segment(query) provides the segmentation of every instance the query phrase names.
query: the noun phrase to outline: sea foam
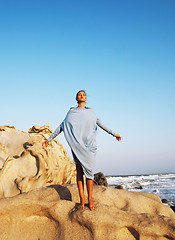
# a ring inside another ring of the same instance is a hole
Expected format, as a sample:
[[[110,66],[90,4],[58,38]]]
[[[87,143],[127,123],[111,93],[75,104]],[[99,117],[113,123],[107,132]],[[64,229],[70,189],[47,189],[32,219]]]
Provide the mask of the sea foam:
[[[171,173],[167,174],[157,174],[143,175],[123,176],[107,176],[107,181],[109,185],[110,186],[114,187],[118,185],[122,185],[125,190],[143,192],[152,193],[156,194],[162,199],[167,199],[169,204],[170,205],[171,205],[175,204],[175,173]]]

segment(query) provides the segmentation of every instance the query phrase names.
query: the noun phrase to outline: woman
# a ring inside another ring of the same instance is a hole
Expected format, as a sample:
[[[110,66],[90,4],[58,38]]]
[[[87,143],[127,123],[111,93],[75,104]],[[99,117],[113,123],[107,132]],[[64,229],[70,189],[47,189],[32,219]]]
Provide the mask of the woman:
[[[96,152],[97,147],[96,146],[96,140],[97,126],[101,127],[104,130],[115,137],[119,142],[121,139],[120,135],[116,134],[103,125],[97,117],[92,109],[85,106],[85,103],[87,99],[85,91],[81,90],[76,94],[76,98],[78,105],[77,107],[70,108],[69,112],[64,120],[61,124],[55,131],[43,144],[47,147],[49,142],[53,139],[60,133],[63,131],[66,139],[71,149],[74,160],[76,165],[77,177],[77,184],[79,192],[80,200],[80,204],[79,209],[84,210],[85,201],[84,194],[84,187],[83,174],[86,178],[86,183],[88,195],[88,202],[90,210],[93,211],[96,207],[96,203],[95,205],[92,198],[93,188],[93,182],[94,176],[93,172]]]

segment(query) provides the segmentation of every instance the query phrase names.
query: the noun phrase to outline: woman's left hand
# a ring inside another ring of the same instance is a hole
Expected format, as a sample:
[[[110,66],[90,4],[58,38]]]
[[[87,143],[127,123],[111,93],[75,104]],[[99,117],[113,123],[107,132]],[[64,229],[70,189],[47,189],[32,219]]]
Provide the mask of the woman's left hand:
[[[118,141],[121,141],[121,136],[117,134],[115,136]]]

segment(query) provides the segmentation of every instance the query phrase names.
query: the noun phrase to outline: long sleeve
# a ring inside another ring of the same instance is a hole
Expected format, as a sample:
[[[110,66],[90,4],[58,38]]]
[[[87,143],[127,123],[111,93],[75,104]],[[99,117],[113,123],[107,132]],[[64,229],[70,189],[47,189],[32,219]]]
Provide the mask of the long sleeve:
[[[117,135],[116,134],[116,133],[109,129],[101,122],[99,118],[97,118],[97,120],[96,124],[105,131],[113,136]]]
[[[47,140],[48,140],[49,143],[51,140],[52,140],[63,131],[62,126],[62,124],[60,124],[52,134]]]

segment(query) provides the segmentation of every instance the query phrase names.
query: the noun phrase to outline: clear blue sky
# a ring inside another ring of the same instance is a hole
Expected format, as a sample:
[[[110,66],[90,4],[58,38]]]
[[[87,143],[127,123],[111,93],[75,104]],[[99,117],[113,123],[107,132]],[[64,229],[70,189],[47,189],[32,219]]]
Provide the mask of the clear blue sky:
[[[88,100],[87,105],[93,108],[100,119],[110,128],[122,136],[122,141],[118,142],[110,135],[99,129],[97,140],[98,148],[96,163],[96,171],[102,171],[106,174],[130,174],[175,172],[175,78],[175,0],[169,0],[90,0],[86,1],[78,0],[61,1],[57,0],[10,0],[0,0],[0,71],[1,91],[0,98],[1,104],[0,125],[13,125],[19,130],[27,131],[32,125],[50,125],[53,131],[60,124],[71,106],[76,106],[75,95],[79,89],[86,89]],[[63,144],[70,158],[72,158],[67,144],[62,134],[56,138]]]

